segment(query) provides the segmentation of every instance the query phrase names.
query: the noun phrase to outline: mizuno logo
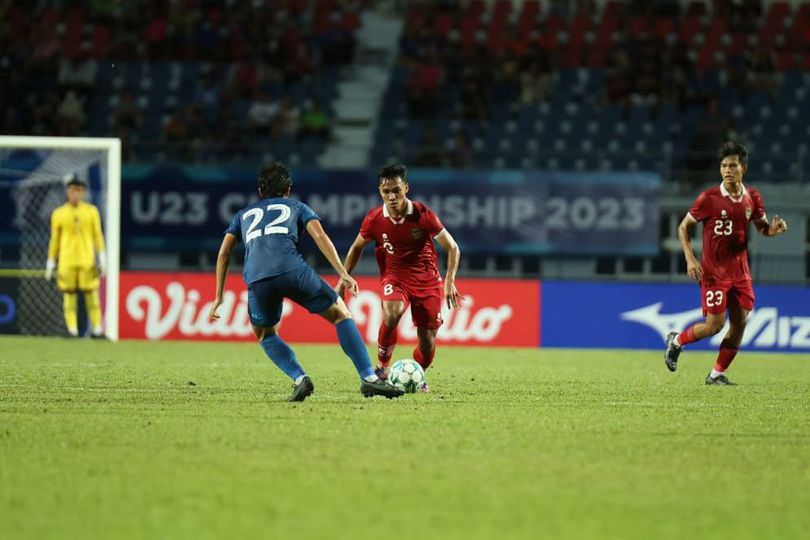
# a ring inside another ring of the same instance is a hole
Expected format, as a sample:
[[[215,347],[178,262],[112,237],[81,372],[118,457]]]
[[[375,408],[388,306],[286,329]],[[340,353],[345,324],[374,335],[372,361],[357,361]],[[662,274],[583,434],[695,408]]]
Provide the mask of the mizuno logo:
[[[742,345],[763,348],[810,349],[810,317],[802,316],[780,316],[776,307],[760,307],[751,312],[748,319]],[[650,327],[664,340],[668,332],[679,332],[685,329],[690,323],[702,319],[702,309],[698,308],[677,313],[661,314],[662,302],[657,303],[619,314],[621,319],[641,324]],[[715,346],[719,345],[728,330],[728,322],[720,333],[711,338],[710,343]]]
[[[680,332],[692,321],[702,318],[702,309],[698,308],[680,313],[668,314],[661,314],[662,301],[654,304],[634,310],[625,312],[621,314],[621,319],[630,321],[649,326],[661,336],[662,340],[666,340],[666,335],[671,332]]]

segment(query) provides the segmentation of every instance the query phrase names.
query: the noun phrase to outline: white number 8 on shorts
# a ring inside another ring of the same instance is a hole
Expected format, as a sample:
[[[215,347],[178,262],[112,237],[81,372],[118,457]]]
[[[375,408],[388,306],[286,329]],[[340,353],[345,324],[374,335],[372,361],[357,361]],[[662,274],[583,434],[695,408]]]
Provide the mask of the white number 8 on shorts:
[[[389,284],[385,284],[383,288],[383,293],[386,297],[387,296],[391,295],[393,292],[393,285]]]

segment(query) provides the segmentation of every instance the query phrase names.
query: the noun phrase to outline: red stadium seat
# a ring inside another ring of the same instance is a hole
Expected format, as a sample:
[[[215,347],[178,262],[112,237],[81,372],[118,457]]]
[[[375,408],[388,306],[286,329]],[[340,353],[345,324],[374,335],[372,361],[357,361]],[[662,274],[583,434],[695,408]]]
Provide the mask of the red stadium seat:
[[[585,35],[589,30],[591,22],[591,18],[585,14],[578,14],[572,19],[569,31],[569,42],[571,45],[581,47],[585,39]]]
[[[691,0],[688,5],[686,14],[689,16],[693,15],[698,16],[702,16],[706,15],[707,11],[707,7],[705,1],[701,0]]]
[[[455,17],[453,13],[442,12],[444,13],[438,13],[435,19],[434,26],[435,30],[439,35],[443,35],[449,32],[454,29],[455,25]]]
[[[637,38],[649,32],[647,21],[646,17],[636,16],[632,16],[628,19],[626,29],[628,37],[633,38]]]
[[[675,32],[675,20],[671,17],[657,17],[654,23],[654,32],[655,36],[662,40],[667,38],[668,35]]]
[[[93,28],[91,47],[91,56],[96,59],[103,59],[108,57],[111,40],[111,30],[107,25],[96,24]]]
[[[776,66],[775,66],[778,71],[786,71],[794,69],[796,66],[796,54],[791,50],[787,50],[783,49],[776,53]],[[806,65],[803,69],[807,69]]]
[[[692,49],[695,45],[695,37],[701,33],[702,29],[702,24],[699,16],[693,15],[684,17],[680,20],[679,31],[679,35],[680,41],[684,43],[686,47]]]

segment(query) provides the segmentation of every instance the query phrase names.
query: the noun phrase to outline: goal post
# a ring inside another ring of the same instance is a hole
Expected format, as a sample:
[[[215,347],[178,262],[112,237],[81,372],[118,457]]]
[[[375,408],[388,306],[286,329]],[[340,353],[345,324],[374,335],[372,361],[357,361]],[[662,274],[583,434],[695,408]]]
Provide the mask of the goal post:
[[[117,340],[119,333],[118,310],[119,306],[121,172],[121,141],[116,138],[0,136],[0,191],[6,205],[14,210],[14,216],[0,217],[4,228],[11,223],[10,232],[4,240],[15,245],[19,253],[15,267],[0,269],[0,278],[19,278],[20,309],[24,311],[26,303],[39,304],[39,313],[29,313],[20,334],[64,335],[61,304],[53,305],[55,286],[43,287],[48,240],[50,233],[50,212],[65,201],[63,178],[74,173],[86,181],[91,180],[87,196],[100,210],[106,250],[106,277],[104,281],[104,333],[110,340]],[[49,308],[59,314],[60,327],[45,319]]]

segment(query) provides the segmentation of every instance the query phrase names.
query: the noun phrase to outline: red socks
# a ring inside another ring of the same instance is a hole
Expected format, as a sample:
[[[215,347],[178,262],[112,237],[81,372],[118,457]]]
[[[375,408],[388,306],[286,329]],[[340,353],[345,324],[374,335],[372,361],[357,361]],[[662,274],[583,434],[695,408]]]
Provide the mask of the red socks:
[[[378,365],[384,367],[388,367],[397,343],[398,335],[398,331],[397,327],[390,328],[383,323],[380,326],[378,334]],[[423,355],[418,346],[413,350],[413,359],[417,361],[425,370],[429,368],[434,359],[435,353],[435,347],[430,351],[429,355]]]
[[[435,354],[435,347],[431,350],[428,356],[423,355],[421,351],[417,345],[413,352],[413,356],[414,360],[422,366],[423,370],[427,370],[433,362]]]
[[[695,337],[694,326],[690,326],[680,333],[677,337],[678,342],[680,345],[682,347],[690,343],[697,341],[697,338]]]
[[[725,372],[734,359],[738,351],[738,348],[732,347],[727,339],[724,339],[720,345],[718,357],[714,369],[718,372]]]
[[[383,367],[387,367],[390,361],[397,343],[398,335],[398,327],[389,328],[384,323],[380,325],[378,336],[378,364]]]

